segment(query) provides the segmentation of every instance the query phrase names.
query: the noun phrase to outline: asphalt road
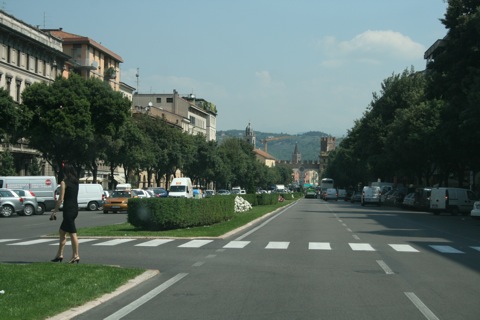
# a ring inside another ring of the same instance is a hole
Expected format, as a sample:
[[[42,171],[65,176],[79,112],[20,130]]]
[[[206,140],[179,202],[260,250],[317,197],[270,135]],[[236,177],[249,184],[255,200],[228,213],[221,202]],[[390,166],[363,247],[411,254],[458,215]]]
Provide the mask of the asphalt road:
[[[107,264],[160,270],[158,275],[126,292],[74,318],[77,319],[289,319],[476,319],[480,319],[480,276],[480,222],[467,217],[444,215],[437,216],[427,213],[339,202],[327,202],[317,199],[301,199],[295,204],[271,215],[262,221],[227,238],[219,239],[128,239],[122,243],[114,243],[107,239],[83,239],[80,248],[81,263]],[[0,218],[0,256],[2,262],[47,261],[55,255],[56,241],[36,243],[45,234],[54,232],[60,223],[48,221],[48,216]],[[125,222],[126,214],[109,215],[93,212],[82,212],[78,220],[78,227]]]

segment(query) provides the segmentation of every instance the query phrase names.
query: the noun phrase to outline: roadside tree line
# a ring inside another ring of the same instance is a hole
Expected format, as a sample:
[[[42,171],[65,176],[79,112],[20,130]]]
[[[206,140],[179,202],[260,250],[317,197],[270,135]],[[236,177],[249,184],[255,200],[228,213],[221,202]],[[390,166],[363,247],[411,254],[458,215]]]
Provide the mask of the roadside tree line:
[[[445,17],[441,21],[449,31],[437,49],[434,60],[428,64],[426,70],[422,72],[407,69],[400,74],[393,74],[382,82],[380,93],[374,93],[372,100],[361,118],[357,120],[337,149],[329,157],[329,163],[324,176],[334,177],[340,185],[355,187],[359,182],[364,184],[378,179],[422,186],[429,186],[436,184],[447,186],[451,180],[457,181],[459,186],[465,186],[469,184],[470,171],[474,175],[479,172],[480,160],[480,27],[480,4],[476,1],[459,0],[449,2]]]
[[[238,185],[253,193],[257,187],[264,187],[277,183],[288,184],[291,180],[290,170],[283,166],[270,168],[256,160],[252,146],[242,139],[230,138],[218,143],[214,141],[207,141],[204,135],[190,135],[158,118],[143,114],[131,114],[131,102],[120,93],[112,90],[106,83],[98,79],[83,79],[77,75],[72,75],[68,78],[58,78],[52,84],[34,83],[22,92],[22,105],[16,104],[5,90],[0,89],[0,118],[2,125],[0,132],[4,143],[16,143],[21,139],[25,139],[30,147],[39,151],[44,159],[57,169],[67,160],[79,169],[92,172],[94,183],[97,179],[98,168],[101,163],[108,164],[112,178],[116,167],[121,166],[125,169],[125,180],[133,185],[138,185],[140,172],[147,172],[148,185],[159,185],[162,178],[166,181],[167,187],[171,177],[179,170],[198,184],[205,186],[213,182],[217,188],[227,188]],[[0,160],[0,174],[14,174],[13,157],[9,152],[4,152]],[[29,171],[37,170],[34,163]]]

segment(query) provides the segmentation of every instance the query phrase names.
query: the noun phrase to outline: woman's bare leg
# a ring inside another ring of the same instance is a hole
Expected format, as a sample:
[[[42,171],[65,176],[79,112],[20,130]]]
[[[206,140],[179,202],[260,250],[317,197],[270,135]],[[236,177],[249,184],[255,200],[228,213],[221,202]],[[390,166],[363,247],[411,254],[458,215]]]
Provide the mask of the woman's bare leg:
[[[79,248],[77,233],[71,233],[70,235],[72,247],[72,259],[73,259],[79,256],[78,252]]]
[[[59,245],[56,257],[63,257],[64,248],[66,243],[66,235],[65,231],[64,231],[60,229],[59,232]]]

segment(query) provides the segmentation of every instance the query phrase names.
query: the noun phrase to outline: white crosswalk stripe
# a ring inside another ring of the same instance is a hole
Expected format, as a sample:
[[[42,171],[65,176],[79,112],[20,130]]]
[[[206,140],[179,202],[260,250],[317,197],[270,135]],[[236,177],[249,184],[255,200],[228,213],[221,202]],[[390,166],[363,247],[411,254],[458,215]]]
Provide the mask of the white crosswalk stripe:
[[[109,241],[98,243],[92,244],[95,246],[112,246],[121,244],[132,241],[135,241],[135,239],[114,239]]]
[[[98,239],[78,239],[79,244],[83,243],[92,242],[90,241],[95,241]],[[70,246],[71,245],[71,241],[69,239],[66,243],[67,246]],[[54,243],[49,245],[54,246],[58,245],[58,243]]]
[[[288,249],[289,243],[290,242],[282,242],[276,241],[272,241],[268,243],[268,245],[264,248],[269,249]]]
[[[6,245],[9,245],[22,246],[31,245],[43,243],[55,241],[59,241],[56,239],[35,239],[37,240],[33,240],[21,242],[9,244]]]
[[[456,249],[450,246],[444,245],[430,245],[430,247],[442,253],[451,253],[458,254],[462,254],[465,252]]]
[[[213,241],[214,240],[192,240],[188,242],[179,246],[179,247],[186,248],[198,248],[203,246]]]
[[[331,246],[329,242],[309,242],[308,250],[331,250]]]
[[[17,241],[20,239],[0,239],[0,243],[6,242]]]
[[[250,242],[251,241],[231,241],[226,245],[222,247],[225,248],[243,248],[247,246]]]
[[[141,244],[136,244],[135,246],[155,247],[170,242],[175,240],[173,239],[155,239],[150,241],[139,243]]]
[[[222,241],[224,240],[201,239],[188,240],[176,239],[134,239],[130,238],[124,239],[112,239],[108,240],[100,238],[80,238],[78,243],[85,243],[97,241],[97,243],[92,243],[91,246],[115,246],[135,241],[137,243],[132,245],[138,247],[156,247],[171,243],[180,248],[200,248],[209,244],[215,241]],[[22,239],[0,239],[0,243],[9,246],[24,246],[45,244],[52,246],[58,245],[58,238],[41,238],[38,239],[22,241]],[[333,250],[331,242],[308,242],[308,250],[317,251],[330,251],[341,248],[343,246],[336,244]],[[448,245],[428,245],[428,247],[440,253],[447,254],[465,254],[465,252]],[[347,243],[352,251],[361,252],[371,252],[378,251],[369,243]],[[420,250],[409,244],[403,244],[388,244],[395,252],[412,253],[419,253]],[[222,249],[243,249],[250,245],[252,241],[242,241],[234,240],[228,242],[222,246]],[[287,250],[292,242],[286,241],[270,241],[263,249]],[[480,246],[469,246],[473,250],[480,253]],[[72,241],[67,241],[66,245],[70,246]]]
[[[393,248],[395,251],[400,252],[419,252],[418,250],[409,245],[403,244],[389,244],[389,246]]]
[[[366,243],[349,243],[350,246],[353,251],[375,251],[375,250],[370,244]]]

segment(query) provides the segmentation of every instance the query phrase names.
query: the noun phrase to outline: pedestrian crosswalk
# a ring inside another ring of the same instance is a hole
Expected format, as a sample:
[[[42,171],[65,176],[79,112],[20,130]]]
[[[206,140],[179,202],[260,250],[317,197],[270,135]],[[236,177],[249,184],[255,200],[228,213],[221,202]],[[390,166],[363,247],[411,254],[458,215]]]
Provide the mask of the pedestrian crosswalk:
[[[130,245],[136,247],[143,247],[150,248],[171,245],[180,248],[191,248],[196,249],[217,243],[216,247],[224,249],[243,249],[254,245],[262,249],[269,250],[287,250],[292,247],[292,243],[288,241],[270,241],[263,243],[248,241],[213,239],[145,239],[128,238],[116,239],[94,238],[80,238],[78,242],[82,244],[89,243],[93,246],[104,247],[110,247],[124,245]],[[395,252],[410,253],[416,253],[428,251],[438,252],[444,254],[453,254],[480,253],[480,246],[468,246],[456,247],[449,245],[429,244],[422,244],[419,248],[411,244],[399,243],[382,245],[376,244],[357,242],[342,243],[320,242],[310,242],[303,244],[308,250],[315,251],[330,251],[341,250],[346,248],[358,252],[366,252],[385,251],[387,247]],[[54,238],[40,238],[27,240],[17,239],[0,239],[0,244],[8,246],[58,245],[58,239]],[[71,245],[71,241],[67,241],[66,245]]]

